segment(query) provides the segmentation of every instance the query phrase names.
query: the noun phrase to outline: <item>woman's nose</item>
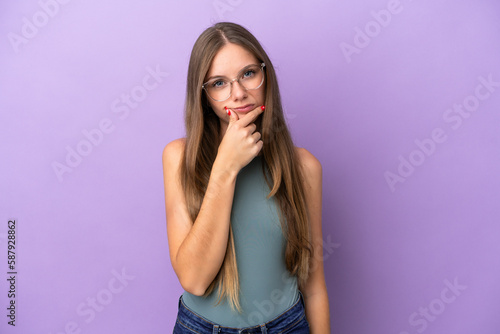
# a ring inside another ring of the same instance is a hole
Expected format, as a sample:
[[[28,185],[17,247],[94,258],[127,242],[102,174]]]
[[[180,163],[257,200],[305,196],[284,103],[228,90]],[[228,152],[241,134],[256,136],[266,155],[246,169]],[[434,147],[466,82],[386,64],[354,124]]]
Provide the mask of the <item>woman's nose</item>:
[[[246,89],[237,81],[234,81],[232,84],[232,94],[233,99],[241,99],[245,97],[246,97],[247,93]]]

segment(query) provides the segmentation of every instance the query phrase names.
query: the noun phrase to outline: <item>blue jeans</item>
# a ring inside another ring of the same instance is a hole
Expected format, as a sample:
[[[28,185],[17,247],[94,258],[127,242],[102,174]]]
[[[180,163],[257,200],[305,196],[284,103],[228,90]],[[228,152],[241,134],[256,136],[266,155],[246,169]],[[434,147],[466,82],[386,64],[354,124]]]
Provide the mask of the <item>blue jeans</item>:
[[[289,333],[299,334],[310,333],[309,328],[305,313],[305,306],[302,294],[299,290],[299,298],[295,304],[278,316],[272,320],[252,327],[239,328],[225,327],[210,321],[189,309],[182,300],[182,295],[179,299],[178,314],[173,332],[173,334],[195,333],[204,334],[211,334],[215,333],[226,334],[255,333],[271,334],[278,333],[284,334]]]

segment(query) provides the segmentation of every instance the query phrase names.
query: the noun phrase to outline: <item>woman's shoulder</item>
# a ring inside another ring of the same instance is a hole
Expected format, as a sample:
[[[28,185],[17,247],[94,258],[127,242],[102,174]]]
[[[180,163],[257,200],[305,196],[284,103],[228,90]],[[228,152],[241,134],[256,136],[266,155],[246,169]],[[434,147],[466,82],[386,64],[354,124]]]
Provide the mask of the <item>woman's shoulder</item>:
[[[310,152],[305,148],[299,147],[295,147],[295,151],[298,158],[300,164],[303,170],[305,175],[308,179],[312,178],[316,178],[320,176],[322,172],[322,167],[320,161]]]
[[[164,162],[169,161],[179,161],[185,146],[186,139],[184,138],[180,138],[173,140],[167,144],[164,148],[163,153],[163,160]]]
[[[182,151],[184,148],[186,142],[186,138],[177,138],[179,139],[175,139],[170,142],[165,146],[164,151],[166,150],[169,151]]]
[[[299,147],[295,147],[295,151],[301,165],[306,166],[312,168],[321,168],[321,164],[319,160],[310,152],[305,148]]]

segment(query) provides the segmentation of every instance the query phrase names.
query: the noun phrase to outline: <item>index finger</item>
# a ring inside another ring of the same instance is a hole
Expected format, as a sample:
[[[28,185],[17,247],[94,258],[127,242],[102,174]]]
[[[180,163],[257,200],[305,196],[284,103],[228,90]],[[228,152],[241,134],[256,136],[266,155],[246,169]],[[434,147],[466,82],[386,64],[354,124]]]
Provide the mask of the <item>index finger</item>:
[[[238,120],[242,126],[245,127],[256,119],[264,110],[264,106],[260,106],[250,111],[245,115]]]

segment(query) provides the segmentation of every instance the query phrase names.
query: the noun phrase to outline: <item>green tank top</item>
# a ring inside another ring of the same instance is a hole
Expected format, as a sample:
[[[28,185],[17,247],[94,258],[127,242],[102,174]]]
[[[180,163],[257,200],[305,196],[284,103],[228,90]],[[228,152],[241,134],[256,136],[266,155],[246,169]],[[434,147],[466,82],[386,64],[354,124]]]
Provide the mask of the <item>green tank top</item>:
[[[249,164],[242,168],[237,176],[231,215],[231,222],[233,231],[240,286],[240,303],[243,313],[234,312],[224,298],[219,305],[215,306],[218,299],[218,292],[217,288],[207,297],[196,296],[185,291],[182,295],[183,302],[190,309],[208,320],[225,327],[233,327],[238,328],[258,325],[272,320],[292,306],[298,300],[299,296],[296,276],[291,276],[286,268],[285,259],[285,250],[286,242],[281,229],[278,211],[277,201],[274,197],[266,198],[270,190],[264,178],[262,167],[263,157],[258,155]],[[269,172],[266,165],[266,172]]]

